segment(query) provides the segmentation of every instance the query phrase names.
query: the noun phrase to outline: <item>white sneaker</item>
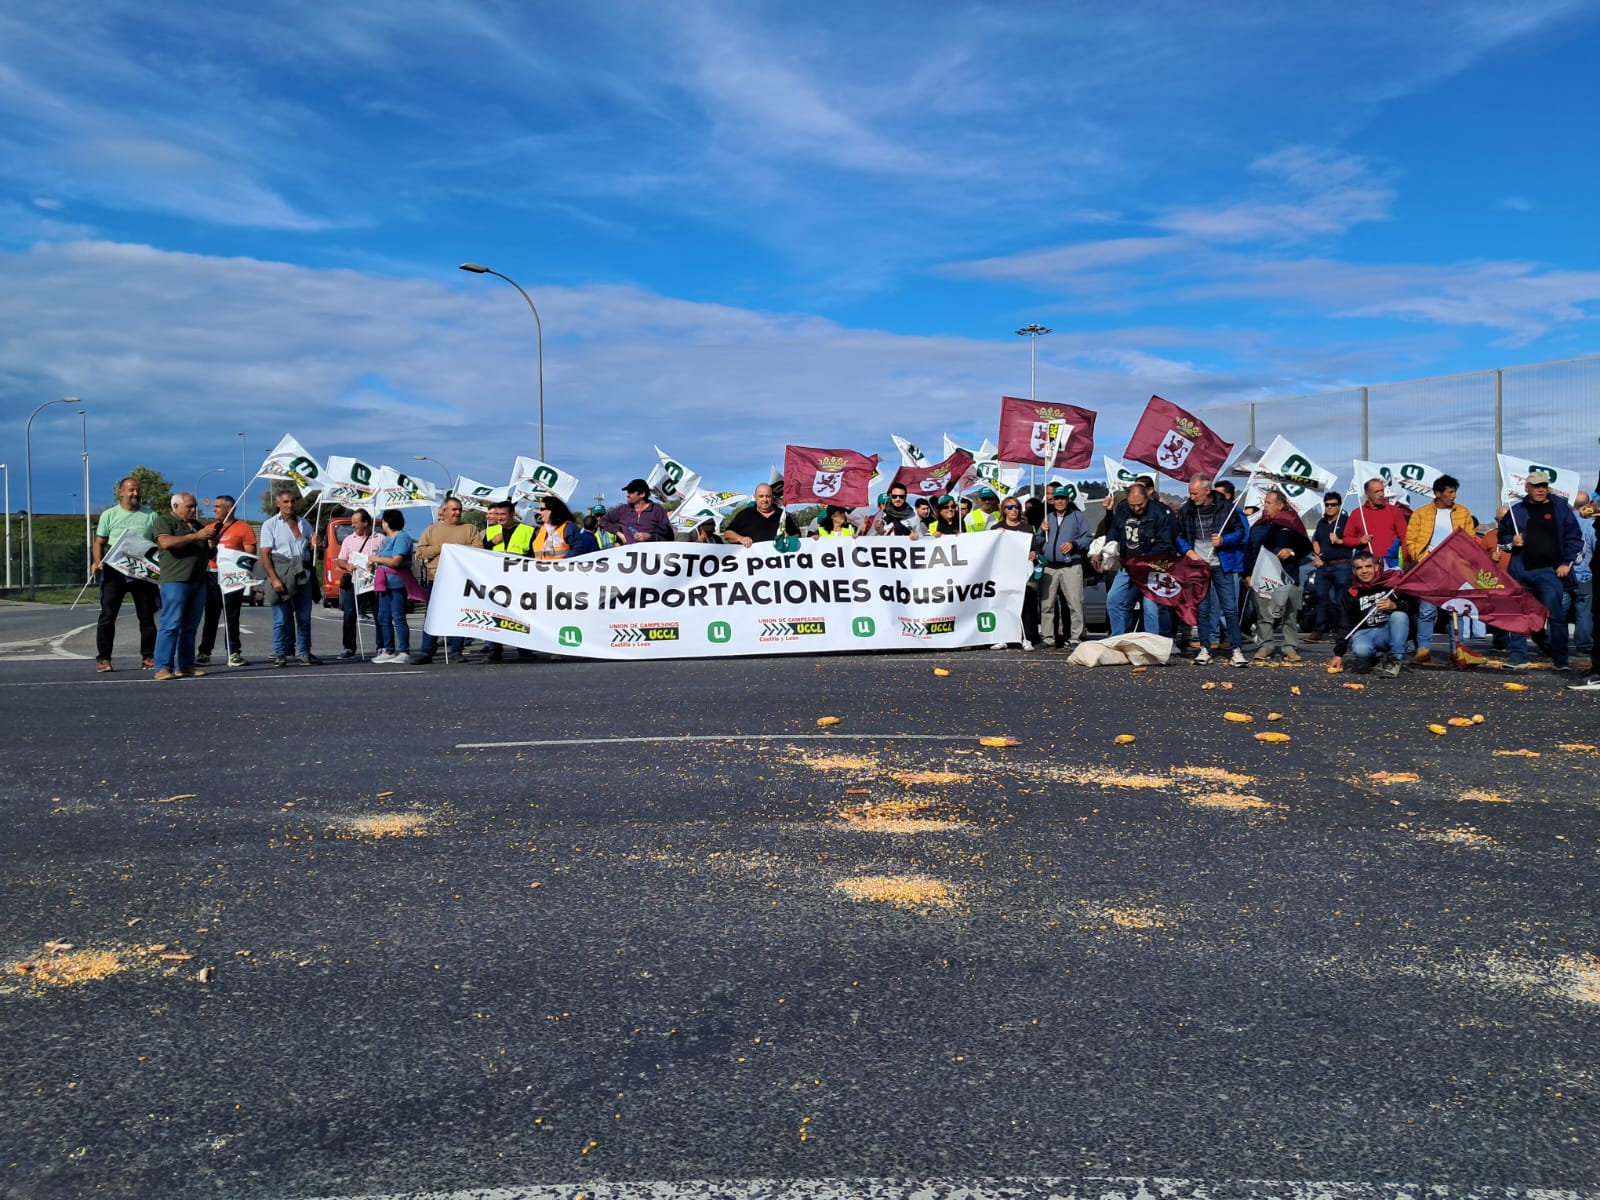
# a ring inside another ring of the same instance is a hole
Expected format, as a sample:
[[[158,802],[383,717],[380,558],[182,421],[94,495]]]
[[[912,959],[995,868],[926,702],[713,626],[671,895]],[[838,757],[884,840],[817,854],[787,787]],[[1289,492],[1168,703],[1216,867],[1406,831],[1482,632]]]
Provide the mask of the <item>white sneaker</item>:
[[[1036,643],[1025,640],[1022,643],[1022,647],[1024,651],[1033,651],[1036,647]]]
[[[1193,660],[1195,665],[1207,665],[1211,663],[1212,657],[1208,650],[1203,645],[1198,651]]]
[[[393,665],[409,665],[411,661],[409,653],[405,652],[398,652],[389,657],[388,662]]]
[[[386,664],[394,660],[394,655],[387,651],[381,651],[372,657],[371,662],[375,664]]]
[[[1241,649],[1237,648],[1233,650],[1231,658],[1231,665],[1235,667],[1244,668],[1248,667],[1248,661]]]
[[[1589,691],[1600,691],[1600,676],[1592,676],[1581,683],[1568,685],[1568,690]]]

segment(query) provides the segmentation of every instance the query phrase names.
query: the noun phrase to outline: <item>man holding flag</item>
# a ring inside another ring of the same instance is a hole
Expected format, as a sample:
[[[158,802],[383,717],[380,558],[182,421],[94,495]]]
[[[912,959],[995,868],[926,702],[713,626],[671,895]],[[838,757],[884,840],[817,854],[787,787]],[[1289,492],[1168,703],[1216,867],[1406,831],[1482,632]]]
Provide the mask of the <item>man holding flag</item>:
[[[1130,632],[1133,626],[1135,609],[1142,603],[1145,632],[1170,636],[1170,610],[1137,583],[1130,560],[1178,557],[1175,522],[1165,505],[1152,501],[1149,489],[1142,482],[1128,486],[1125,500],[1114,509],[1107,528],[1106,543],[1116,543],[1124,568],[1110,588],[1107,597],[1108,617],[1112,635]],[[1147,565],[1142,574],[1148,579]]]
[[[1256,661],[1264,661],[1279,653],[1288,662],[1300,662],[1298,620],[1300,605],[1300,573],[1313,547],[1300,518],[1288,505],[1284,493],[1274,488],[1265,493],[1261,514],[1251,532],[1246,558],[1256,575],[1261,574],[1259,564],[1264,557],[1275,561],[1276,569],[1283,573],[1285,586],[1273,589],[1258,606],[1260,613],[1256,634],[1259,647],[1254,656]]]
[[[1511,577],[1533,593],[1548,611],[1548,629],[1540,649],[1547,648],[1555,670],[1568,670],[1568,633],[1565,615],[1565,592],[1576,588],[1573,566],[1584,548],[1581,527],[1566,500],[1551,493],[1551,478],[1543,470],[1533,470],[1525,476],[1526,498],[1511,506],[1499,523],[1500,548],[1511,553]],[[1510,630],[1508,670],[1528,669],[1527,636]]]
[[[1394,593],[1398,574],[1383,571],[1377,558],[1369,551],[1361,551],[1352,558],[1352,584],[1340,593],[1338,628],[1330,668],[1336,670],[1342,668],[1345,654],[1354,653],[1351,671],[1360,675],[1377,668],[1379,674],[1390,678],[1399,676],[1401,660],[1410,634],[1410,620],[1406,603]]]

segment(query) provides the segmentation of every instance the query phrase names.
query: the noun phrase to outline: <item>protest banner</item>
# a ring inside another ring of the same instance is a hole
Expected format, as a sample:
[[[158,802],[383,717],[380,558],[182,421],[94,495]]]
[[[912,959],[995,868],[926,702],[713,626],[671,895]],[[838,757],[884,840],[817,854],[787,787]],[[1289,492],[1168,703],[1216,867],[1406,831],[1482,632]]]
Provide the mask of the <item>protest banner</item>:
[[[920,541],[868,538],[836,543],[804,543],[796,553],[776,553],[769,544],[746,548],[705,544],[631,545],[573,559],[537,560],[448,544],[442,549],[424,627],[433,636],[478,636],[508,646],[595,659],[679,658],[848,651],[951,648],[1020,640],[1021,597],[1031,575],[1028,535],[988,532]]]

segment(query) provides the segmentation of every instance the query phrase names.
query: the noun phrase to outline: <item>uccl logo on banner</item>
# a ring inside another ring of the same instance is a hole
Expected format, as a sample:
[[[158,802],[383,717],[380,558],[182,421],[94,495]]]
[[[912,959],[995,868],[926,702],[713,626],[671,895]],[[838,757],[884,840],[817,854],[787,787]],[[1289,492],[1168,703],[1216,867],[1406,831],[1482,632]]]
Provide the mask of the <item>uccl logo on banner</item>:
[[[1187,459],[1202,432],[1197,423],[1186,416],[1180,416],[1174,422],[1174,427],[1163,440],[1157,454],[1158,462],[1162,468],[1169,471],[1180,468]]]
[[[819,618],[796,619],[792,618],[763,618],[760,623],[759,641],[765,643],[795,641],[804,636],[826,636],[827,628],[825,619]]]
[[[462,628],[511,632],[525,635],[531,633],[531,627],[512,618],[496,613],[483,610],[463,609],[457,621],[458,627]]]
[[[934,637],[952,634],[956,631],[956,620],[950,617],[919,619],[901,617],[900,622],[902,636],[913,638],[919,640],[929,640]]]
[[[679,641],[681,629],[677,623],[639,623],[610,626],[613,648],[644,648],[655,643]]]
[[[835,496],[842,490],[844,469],[847,461],[838,456],[824,456],[818,460],[818,469],[815,474],[812,492],[817,496],[827,498]]]

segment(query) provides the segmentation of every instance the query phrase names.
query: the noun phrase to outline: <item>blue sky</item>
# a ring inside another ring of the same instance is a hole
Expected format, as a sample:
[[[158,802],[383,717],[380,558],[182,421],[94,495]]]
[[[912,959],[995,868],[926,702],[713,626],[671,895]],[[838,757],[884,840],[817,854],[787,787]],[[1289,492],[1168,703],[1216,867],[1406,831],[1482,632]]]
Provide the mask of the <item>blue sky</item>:
[[[1100,410],[1101,449],[1116,455],[1151,392],[1188,407],[1595,352],[1600,242],[1595,236],[1600,10],[1594,3],[871,5],[409,2],[40,4],[0,0],[0,453],[21,478],[23,420],[36,404],[69,393],[86,401],[97,508],[118,474],[142,461],[185,487],[209,467],[238,468],[241,431],[254,463],[286,431],[313,449],[407,464],[419,453],[483,480],[503,479],[516,453],[535,453],[532,317],[508,285],[454,269],[466,259],[487,263],[528,288],[544,318],[547,456],[610,499],[664,447],[718,487],[747,489],[792,442],[892,453],[891,431],[923,444],[994,435],[1000,394],[1028,394],[1028,344],[1012,331],[1035,320],[1057,331],[1039,342],[1038,393]],[[57,405],[34,423],[35,490],[41,511],[81,504],[78,417]]]

